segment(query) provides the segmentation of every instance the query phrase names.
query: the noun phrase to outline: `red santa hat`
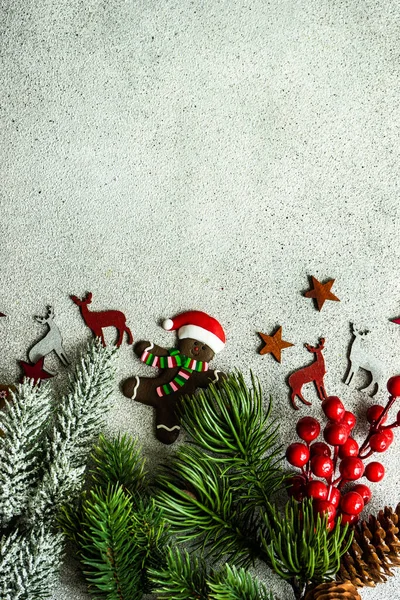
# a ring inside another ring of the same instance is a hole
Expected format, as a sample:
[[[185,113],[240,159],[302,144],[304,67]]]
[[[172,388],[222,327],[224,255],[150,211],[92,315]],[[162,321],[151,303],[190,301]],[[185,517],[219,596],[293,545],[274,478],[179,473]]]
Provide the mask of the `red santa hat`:
[[[163,323],[163,328],[169,331],[178,330],[178,339],[192,338],[207,345],[216,353],[220,352],[224,348],[226,340],[225,334],[223,328],[217,320],[206,313],[199,311],[189,311],[176,316],[172,319],[166,319]]]

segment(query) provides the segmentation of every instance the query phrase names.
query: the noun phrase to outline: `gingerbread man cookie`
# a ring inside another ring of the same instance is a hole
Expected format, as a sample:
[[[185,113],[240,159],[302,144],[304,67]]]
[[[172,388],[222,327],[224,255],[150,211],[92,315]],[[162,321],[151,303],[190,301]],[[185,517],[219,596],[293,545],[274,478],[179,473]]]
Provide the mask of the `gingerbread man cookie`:
[[[169,331],[177,331],[179,341],[177,349],[168,350],[147,341],[138,342],[133,350],[145,364],[161,369],[159,376],[155,378],[132,377],[126,380],[122,386],[123,394],[127,397],[155,408],[156,414],[156,437],[165,444],[172,444],[177,438],[180,431],[179,419],[177,413],[177,405],[180,398],[187,394],[193,394],[197,388],[206,388],[211,382],[216,383],[223,374],[216,370],[209,369],[209,363],[217,352],[221,351],[225,345],[225,334],[223,328],[216,319],[201,311],[189,311],[163,322],[163,328]]]

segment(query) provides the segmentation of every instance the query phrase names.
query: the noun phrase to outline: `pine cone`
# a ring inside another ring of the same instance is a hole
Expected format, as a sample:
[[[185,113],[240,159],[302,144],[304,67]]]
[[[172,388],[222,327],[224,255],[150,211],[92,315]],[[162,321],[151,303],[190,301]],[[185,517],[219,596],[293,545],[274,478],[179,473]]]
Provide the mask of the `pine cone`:
[[[307,592],[304,600],[361,600],[361,596],[359,595],[356,587],[349,581],[342,582],[332,581],[317,585]]]
[[[354,585],[359,587],[366,586],[373,587],[378,583],[386,581],[388,577],[393,575],[392,568],[400,565],[400,537],[399,533],[400,521],[400,502],[395,511],[387,507],[379,512],[377,516],[370,515],[368,521],[362,521],[354,528],[354,539],[348,551],[341,559],[341,566],[337,578],[341,581],[350,580]]]

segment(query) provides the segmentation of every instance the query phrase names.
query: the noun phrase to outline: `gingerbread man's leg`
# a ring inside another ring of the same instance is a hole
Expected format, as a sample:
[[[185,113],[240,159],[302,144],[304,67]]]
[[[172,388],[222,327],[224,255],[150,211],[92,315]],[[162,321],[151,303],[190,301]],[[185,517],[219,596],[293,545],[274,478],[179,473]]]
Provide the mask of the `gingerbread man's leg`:
[[[175,442],[179,435],[180,431],[179,422],[175,412],[176,406],[176,400],[171,397],[162,397],[157,403],[155,407],[156,409],[156,436],[159,441],[167,445]]]

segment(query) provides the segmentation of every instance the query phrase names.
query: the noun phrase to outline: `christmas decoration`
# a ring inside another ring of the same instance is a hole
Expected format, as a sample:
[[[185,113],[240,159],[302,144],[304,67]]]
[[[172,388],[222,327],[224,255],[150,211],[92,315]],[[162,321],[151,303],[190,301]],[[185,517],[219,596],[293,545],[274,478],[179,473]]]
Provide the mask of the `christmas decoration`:
[[[111,361],[113,350],[105,349],[97,343],[90,345],[71,375],[68,393],[55,404],[49,385],[37,386],[32,380],[20,384],[10,396],[11,400],[0,413],[0,427],[5,435],[0,440],[0,595],[3,600],[40,600],[50,596],[57,578],[64,547],[62,536],[55,529],[56,517],[62,505],[69,502],[80,490],[88,452],[103,423],[108,407],[107,399],[110,392],[110,382],[113,372]]]
[[[331,581],[333,582],[329,582],[320,584],[308,591],[305,597],[305,600],[361,600],[361,596],[359,595],[356,587],[350,581],[340,582]]]
[[[371,389],[371,396],[375,395],[378,390],[382,385],[384,378],[384,367],[381,361],[371,354],[371,350],[370,346],[366,340],[366,336],[369,334],[369,330],[360,331],[355,329],[353,323],[350,323],[351,330],[354,337],[352,341],[349,358],[349,367],[345,382],[349,386],[354,376],[360,368],[361,368],[371,373],[371,381],[365,387],[360,389],[365,390],[370,387]]]
[[[81,314],[85,323],[91,330],[94,336],[99,337],[101,340],[104,347],[106,345],[103,332],[103,328],[112,326],[116,328],[118,332],[118,338],[116,344],[118,348],[122,344],[124,332],[127,334],[128,344],[133,344],[133,339],[131,331],[126,324],[126,316],[120,311],[113,310],[103,311],[89,311],[88,305],[92,302],[92,293],[88,292],[86,296],[81,300],[77,296],[71,295],[72,301],[80,307]]]
[[[33,380],[34,383],[38,383],[42,380],[48,379],[53,377],[54,375],[44,369],[44,357],[41,357],[35,364],[31,364],[24,361],[19,361],[24,373],[23,378],[25,377]]]
[[[288,380],[289,387],[291,388],[291,400],[293,408],[297,409],[299,408],[294,401],[297,396],[305,405],[312,405],[302,396],[302,386],[314,381],[318,396],[322,400],[327,397],[324,384],[324,377],[326,373],[325,362],[322,353],[326,339],[320,338],[319,343],[315,347],[305,344],[307,350],[315,355],[315,359],[313,363],[298,370],[291,374]]]
[[[301,505],[292,499],[287,502],[283,514],[272,501],[273,493],[283,484],[284,476],[277,462],[279,433],[275,423],[270,421],[271,404],[264,414],[262,393],[259,386],[253,378],[253,389],[248,388],[240,374],[228,376],[218,387],[211,385],[205,390],[182,401],[182,424],[190,437],[190,443],[181,445],[158,480],[160,490],[157,495],[157,501],[178,540],[191,542],[208,553],[214,563],[226,558],[239,566],[248,566],[257,558],[291,584],[296,599],[303,598],[309,584],[334,576],[339,566],[339,559],[351,542],[347,527],[335,526],[329,529],[327,516],[314,513],[311,500],[305,500]]]
[[[82,494],[77,504],[64,507],[59,520],[64,531],[74,543],[88,584],[88,591],[98,598],[117,599],[141,599],[143,594],[152,591],[147,571],[152,567],[163,567],[169,538],[166,524],[151,494],[149,477],[146,471],[140,448],[136,442],[124,435],[114,440],[109,440],[102,436],[92,452],[94,467],[88,472],[88,482],[95,486]]]
[[[271,353],[278,362],[281,362],[281,350],[289,347],[293,346],[293,344],[282,339],[282,327],[280,326],[275,333],[271,336],[259,332],[260,336],[265,343],[265,346],[260,350],[260,354],[263,355],[269,353]]]
[[[320,312],[326,300],[337,301],[341,301],[330,291],[332,287],[335,280],[333,279],[328,281],[324,283],[319,282],[316,278],[311,276],[313,289],[305,292],[305,297],[315,299],[316,305]]]
[[[224,600],[228,599],[249,600],[273,600],[272,594],[268,593],[265,586],[242,568],[238,569],[226,563],[220,570],[211,569],[209,573],[204,561],[190,554],[186,551],[181,552],[176,549],[169,549],[166,566],[162,569],[158,568],[151,571],[152,579],[156,587],[155,591],[158,600],[185,599],[194,598],[201,600]]]
[[[28,354],[28,358],[31,363],[37,364],[40,359],[44,358],[49,354],[54,351],[64,366],[68,366],[69,362],[67,356],[62,344],[62,337],[59,329],[54,320],[54,307],[48,306],[47,316],[43,317],[35,316],[36,321],[42,324],[47,324],[49,329],[45,336],[34,345],[30,350]]]
[[[221,351],[225,344],[225,334],[220,324],[216,319],[201,311],[190,311],[179,315],[172,320],[168,319],[163,323],[163,327],[169,331],[177,330],[179,342],[178,349],[168,350],[147,341],[138,342],[135,347],[135,352],[145,364],[161,369],[162,373],[156,378],[131,377],[123,383],[122,389],[125,396],[155,408],[156,414],[156,437],[165,444],[171,444],[178,438],[180,428],[177,410],[177,403],[183,395],[194,393],[196,389],[208,386],[212,382],[217,382],[222,374],[217,370],[209,370],[209,363],[217,352]]]
[[[391,395],[385,407],[377,405],[370,407],[366,414],[370,427],[365,440],[360,447],[351,436],[356,420],[354,415],[346,410],[340,399],[334,396],[326,398],[322,404],[322,409],[329,420],[323,431],[324,442],[316,442],[320,433],[320,423],[312,417],[303,417],[297,424],[296,431],[302,442],[294,442],[288,446],[285,457],[292,466],[301,469],[301,473],[293,477],[288,493],[300,502],[306,497],[312,498],[315,512],[328,515],[328,526],[333,528],[336,517],[340,515],[341,523],[356,524],[359,515],[371,498],[371,491],[367,485],[359,483],[343,491],[345,483],[358,481],[363,475],[371,482],[378,482],[384,477],[385,469],[379,461],[373,461],[365,465],[364,461],[376,452],[384,452],[394,440],[393,430],[400,425],[397,420],[389,425],[385,425],[389,411],[397,397]],[[400,393],[400,376],[390,378],[388,385],[389,392]]]
[[[337,575],[338,580],[350,580],[354,585],[359,587],[366,586],[371,587],[386,581],[388,577],[394,574],[392,569],[400,566],[400,537],[399,533],[400,517],[400,503],[394,512],[389,506],[380,511],[377,516],[371,515],[365,520],[358,523],[354,529],[354,536],[353,541],[347,552],[342,556],[340,569]]]

